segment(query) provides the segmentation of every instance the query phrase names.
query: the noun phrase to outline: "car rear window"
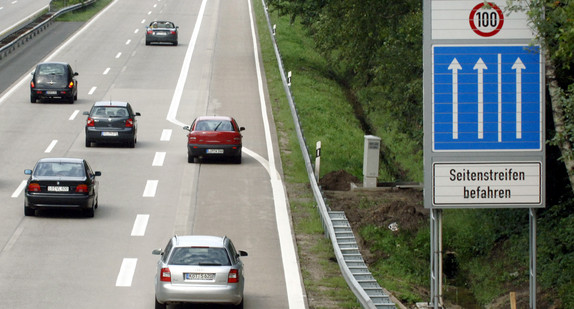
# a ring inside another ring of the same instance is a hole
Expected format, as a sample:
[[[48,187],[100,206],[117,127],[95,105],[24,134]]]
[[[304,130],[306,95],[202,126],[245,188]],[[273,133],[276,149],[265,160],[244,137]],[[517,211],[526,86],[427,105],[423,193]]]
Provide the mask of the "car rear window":
[[[222,248],[194,247],[176,247],[170,257],[168,264],[173,265],[192,265],[215,266],[229,266],[230,262],[226,250]]]
[[[234,131],[233,125],[232,125],[231,121],[223,120],[204,120],[198,122],[195,127],[196,132],[197,131]]]
[[[56,176],[79,177],[85,177],[85,172],[82,163],[58,162],[39,162],[34,171],[34,176]]]
[[[98,107],[94,107],[93,111],[92,112],[92,117],[128,117],[129,115],[127,108],[123,107],[111,106],[102,106]]]
[[[39,75],[63,75],[65,74],[65,70],[64,66],[60,65],[50,64],[46,64],[44,65],[40,65],[38,72]]]

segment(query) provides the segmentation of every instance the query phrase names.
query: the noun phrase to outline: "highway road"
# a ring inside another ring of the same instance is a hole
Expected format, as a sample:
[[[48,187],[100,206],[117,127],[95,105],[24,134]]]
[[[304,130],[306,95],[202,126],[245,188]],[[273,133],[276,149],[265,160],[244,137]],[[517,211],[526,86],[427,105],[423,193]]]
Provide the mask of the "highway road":
[[[35,13],[38,13],[47,8],[51,0],[0,0],[0,35],[11,29],[15,26],[22,20]]]
[[[0,95],[0,158],[3,167],[0,177],[0,275],[0,308],[152,308],[154,300],[153,283],[157,258],[150,251],[164,247],[173,234],[209,234],[230,236],[237,248],[250,253],[243,260],[246,265],[245,308],[305,308],[306,304],[290,224],[275,131],[260,64],[250,0],[179,1],[175,0],[117,0],[44,57],[37,49],[47,45],[41,43],[25,48],[33,50],[19,53],[10,72],[22,72]],[[87,159],[94,170],[101,171],[99,205],[94,218],[85,218],[73,211],[39,212],[36,217],[25,217],[23,207],[24,169],[31,168],[41,157],[79,157]],[[181,127],[200,115],[232,115],[245,127],[243,161],[240,165],[216,161],[193,164],[187,163],[185,131]],[[84,112],[98,100],[126,100],[140,113],[138,143],[133,149],[107,145],[88,148],[84,146]],[[29,103],[29,71],[38,61],[68,61],[78,73],[79,95],[75,104],[53,103]],[[179,46],[144,46],[144,26],[154,19],[172,20],[180,27]],[[58,41],[69,28],[55,32],[52,42]],[[4,76],[7,65],[0,62],[0,75]]]

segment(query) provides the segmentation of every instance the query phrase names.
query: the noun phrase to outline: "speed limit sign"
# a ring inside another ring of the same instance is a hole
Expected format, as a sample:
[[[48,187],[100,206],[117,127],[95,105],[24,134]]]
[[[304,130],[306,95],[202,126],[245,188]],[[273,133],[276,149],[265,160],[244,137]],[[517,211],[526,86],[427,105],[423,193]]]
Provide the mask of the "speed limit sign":
[[[473,7],[471,11],[469,17],[469,23],[471,28],[474,32],[480,36],[485,37],[491,37],[499,33],[503,26],[504,22],[504,16],[502,10],[495,4],[491,2],[483,2]]]

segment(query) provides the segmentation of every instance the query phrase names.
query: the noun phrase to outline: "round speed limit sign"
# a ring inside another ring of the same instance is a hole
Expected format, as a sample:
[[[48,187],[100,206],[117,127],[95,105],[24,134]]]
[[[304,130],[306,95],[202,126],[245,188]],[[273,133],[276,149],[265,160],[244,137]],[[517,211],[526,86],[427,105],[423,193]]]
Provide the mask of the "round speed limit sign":
[[[495,35],[501,30],[504,23],[504,16],[501,9],[495,4],[491,2],[482,2],[474,7],[471,12],[469,16],[469,23],[472,30],[477,34],[483,37],[490,37]]]

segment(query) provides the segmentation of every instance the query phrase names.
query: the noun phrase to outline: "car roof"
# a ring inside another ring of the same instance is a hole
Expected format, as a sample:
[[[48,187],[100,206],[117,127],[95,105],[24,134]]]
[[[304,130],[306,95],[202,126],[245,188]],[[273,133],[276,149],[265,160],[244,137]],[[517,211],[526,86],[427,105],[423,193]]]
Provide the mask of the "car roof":
[[[82,163],[84,160],[80,158],[43,158],[39,160],[38,163],[43,162],[56,162],[60,163],[64,162],[71,163]]]
[[[94,106],[118,106],[125,107],[130,104],[128,102],[118,101],[113,101],[109,100],[111,101],[99,101],[94,103]]]
[[[233,118],[229,116],[200,116],[196,118],[196,121],[209,120],[226,120],[231,121]]]
[[[224,247],[224,244],[227,237],[214,236],[204,235],[187,235],[179,236],[177,235],[173,237],[174,241],[174,246],[177,247],[201,246],[216,247]]]
[[[38,63],[38,65],[51,64],[63,65],[67,66],[69,64],[65,62],[41,62],[43,63]]]

